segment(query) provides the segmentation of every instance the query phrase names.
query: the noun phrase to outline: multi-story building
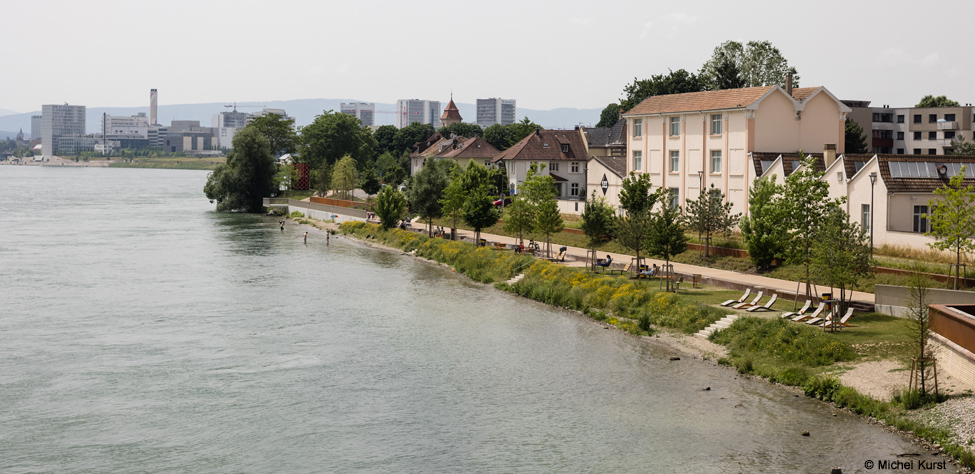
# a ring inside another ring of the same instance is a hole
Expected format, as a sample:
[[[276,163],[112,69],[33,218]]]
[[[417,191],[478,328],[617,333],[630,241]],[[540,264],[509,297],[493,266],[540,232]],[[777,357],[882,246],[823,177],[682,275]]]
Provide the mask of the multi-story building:
[[[648,173],[654,186],[668,189],[676,205],[682,206],[688,197],[695,198],[711,185],[721,190],[732,205],[732,212],[747,212],[748,191],[758,172],[750,155],[757,152],[791,152],[824,150],[828,144],[842,154],[846,114],[852,111],[823,87],[800,88],[789,91],[774,85],[759,87],[666,95],[650,97],[622,115],[627,121],[628,172]],[[589,186],[599,186],[594,181]]]
[[[411,173],[416,174],[428,159],[440,160],[449,159],[457,163],[461,169],[465,169],[471,161],[487,166],[491,166],[491,162],[500,152],[493,146],[480,137],[469,138],[452,136],[448,138],[436,133],[425,142],[419,145],[425,147],[411,154]]]
[[[504,166],[509,180],[509,189],[517,194],[532,165],[535,165],[538,173],[551,176],[555,182],[561,211],[567,213],[578,212],[579,208],[578,202],[585,200],[587,168],[589,159],[589,153],[581,129],[573,130],[539,130],[530,134],[514,145],[496,156],[493,161],[496,166]]]
[[[103,135],[125,136],[137,135],[148,139],[149,119],[143,111],[133,116],[119,116],[103,115],[102,130]]]
[[[866,135],[868,146],[873,153],[881,154],[912,155],[943,155],[950,154],[952,149],[952,141],[962,139],[969,141],[973,139],[973,115],[975,108],[970,106],[954,107],[919,108],[911,107],[902,108],[878,107],[869,107],[869,101],[843,101],[853,109],[849,117],[860,125]]]
[[[360,119],[363,126],[374,126],[375,103],[355,102],[351,103],[340,103],[340,109],[341,113],[353,115]]]
[[[491,125],[496,124],[506,125],[514,123],[516,118],[516,100],[512,99],[490,98],[486,99],[477,99],[477,111],[476,120],[478,125],[484,130]]]
[[[31,118],[31,140],[39,140],[42,135],[42,115],[32,115]]]
[[[43,155],[47,157],[60,153],[58,137],[84,136],[86,132],[86,107],[82,105],[59,105],[51,104],[42,106],[41,132],[43,151]],[[73,151],[66,151],[64,153],[72,153]]]
[[[441,128],[440,116],[440,101],[434,101],[414,99],[409,100],[405,99],[397,100],[397,128],[403,128],[414,122],[433,125],[435,130]]]
[[[232,148],[232,141],[237,131],[243,128],[256,117],[264,116],[268,114],[275,114],[279,115],[286,120],[291,120],[284,109],[268,108],[263,108],[260,112],[250,113],[238,112],[235,107],[233,111],[213,115],[212,126],[216,146],[224,148]],[[292,126],[294,126],[293,119]]]

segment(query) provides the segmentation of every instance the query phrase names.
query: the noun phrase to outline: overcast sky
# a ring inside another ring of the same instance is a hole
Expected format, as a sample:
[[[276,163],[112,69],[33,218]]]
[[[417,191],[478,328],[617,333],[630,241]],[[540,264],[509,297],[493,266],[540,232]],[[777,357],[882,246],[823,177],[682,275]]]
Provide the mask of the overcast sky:
[[[852,0],[815,2],[518,0],[456,1],[357,0],[325,1],[282,0],[266,1],[15,0],[3,6],[5,67],[0,72],[0,108],[29,113],[44,104],[65,102],[90,106],[139,106],[148,103],[149,88],[158,88],[160,105],[208,102],[253,102],[310,98],[355,99],[373,102],[393,102],[404,97],[447,101],[452,90],[457,102],[473,103],[479,97],[515,98],[519,107],[545,109],[560,107],[600,108],[619,99],[622,88],[633,80],[682,68],[696,72],[722,41],[770,40],[799,72],[802,86],[824,85],[841,99],[871,100],[873,105],[912,106],[925,94],[945,95],[964,104],[974,102],[971,24],[975,21],[975,2],[947,0],[932,3]]]

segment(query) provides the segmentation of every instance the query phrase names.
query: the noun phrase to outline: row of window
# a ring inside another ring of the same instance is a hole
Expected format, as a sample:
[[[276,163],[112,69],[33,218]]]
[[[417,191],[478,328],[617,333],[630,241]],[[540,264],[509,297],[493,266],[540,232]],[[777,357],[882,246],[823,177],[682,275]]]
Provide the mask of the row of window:
[[[913,232],[918,233],[925,233],[930,231],[929,224],[927,217],[928,213],[928,206],[924,205],[913,206]],[[870,228],[870,204],[862,204],[861,210],[862,214],[862,219],[861,224],[864,230],[869,232]]]
[[[580,162],[570,162],[570,173],[580,173]],[[559,162],[551,162],[547,165],[550,172],[559,171]],[[531,162],[530,165],[536,165],[537,167],[537,162]]]
[[[712,114],[710,124],[710,135],[721,135],[723,132],[723,123],[721,114]],[[669,135],[675,137],[680,135],[680,117],[670,117],[669,122],[670,128]],[[642,137],[643,126],[642,119],[634,119],[632,133],[632,137]]]
[[[710,173],[720,173],[722,169],[722,150],[710,150]],[[680,169],[680,154],[679,150],[671,150],[669,163],[670,163],[669,171],[672,173],[677,173]],[[643,170],[642,155],[642,151],[637,150],[633,152],[633,170]]]
[[[892,114],[888,113],[873,113],[872,122],[884,122],[888,123],[892,122]],[[928,123],[936,123],[938,120],[937,114],[928,114]],[[944,114],[944,121],[956,121],[956,115],[954,114]],[[913,123],[922,123],[922,114],[913,114]],[[905,123],[905,115],[900,114],[896,116],[897,123]]]

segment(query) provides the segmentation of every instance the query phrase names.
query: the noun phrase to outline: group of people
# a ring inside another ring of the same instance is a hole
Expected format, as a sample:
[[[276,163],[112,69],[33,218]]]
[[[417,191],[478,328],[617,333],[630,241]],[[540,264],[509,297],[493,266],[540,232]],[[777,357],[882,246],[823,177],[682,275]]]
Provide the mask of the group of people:
[[[443,227],[441,226],[437,226],[436,230],[435,230],[433,235],[438,238],[442,237],[445,235],[445,231]]]

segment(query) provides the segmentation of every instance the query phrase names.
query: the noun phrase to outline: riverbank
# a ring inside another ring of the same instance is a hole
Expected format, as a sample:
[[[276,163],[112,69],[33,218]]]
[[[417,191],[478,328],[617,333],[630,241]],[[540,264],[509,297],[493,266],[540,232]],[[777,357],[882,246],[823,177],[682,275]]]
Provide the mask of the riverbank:
[[[529,257],[497,252],[486,248],[475,249],[468,244],[431,239],[412,233],[397,231],[381,232],[377,226],[360,223],[350,223],[342,226],[328,226],[376,247],[396,252],[404,252],[466,274],[474,280],[539,301],[578,311],[604,327],[612,326],[640,337],[672,347],[689,356],[731,365],[728,347],[688,335],[703,324],[708,325],[714,318],[699,315],[710,311],[708,307],[697,308],[670,295],[648,298],[654,292],[641,291],[626,279],[592,275],[586,272],[566,273],[563,267]],[[842,350],[820,344],[821,350],[815,357],[836,357],[828,366],[790,367],[777,373],[756,373],[766,380],[794,386],[794,390],[831,402],[835,406],[866,418],[916,439],[920,446],[936,451],[945,451],[970,469],[974,464],[969,442],[975,435],[967,426],[975,426],[975,413],[964,413],[956,407],[965,403],[941,404],[928,409],[907,411],[895,402],[880,400],[872,396],[886,389],[876,388],[875,382],[890,379],[890,366],[865,362],[850,364]],[[572,280],[580,284],[581,290],[548,284]],[[504,281],[524,272],[523,284]],[[843,373],[844,385],[837,378],[837,373]],[[952,420],[948,426],[943,425],[945,417]],[[750,373],[739,365],[738,372]],[[649,304],[650,310],[638,309]],[[939,424],[927,419],[941,419]],[[970,396],[956,400],[971,400]]]

